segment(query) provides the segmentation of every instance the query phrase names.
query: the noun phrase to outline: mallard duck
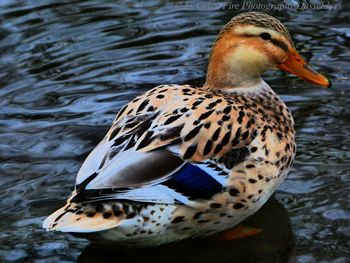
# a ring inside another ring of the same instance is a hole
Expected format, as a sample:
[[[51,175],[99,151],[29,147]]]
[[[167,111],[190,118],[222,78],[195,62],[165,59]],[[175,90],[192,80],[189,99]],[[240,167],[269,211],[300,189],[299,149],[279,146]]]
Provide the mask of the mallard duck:
[[[269,69],[281,69],[317,85],[330,87],[331,83],[326,77],[313,70],[295,50],[290,34],[280,21],[266,14],[257,12],[247,12],[234,17],[220,32],[210,53],[206,81],[203,87],[193,87],[189,85],[161,85],[134,99],[120,110],[107,134],[86,159],[78,173],[75,187],[65,206],[53,213],[44,221],[43,226],[47,230],[74,233],[87,238],[137,246],[152,246],[194,237],[204,238],[223,235],[227,240],[243,231],[230,231],[243,220],[254,213],[266,202],[286,176],[293,162],[296,151],[294,123],[291,113],[284,103],[260,76]]]

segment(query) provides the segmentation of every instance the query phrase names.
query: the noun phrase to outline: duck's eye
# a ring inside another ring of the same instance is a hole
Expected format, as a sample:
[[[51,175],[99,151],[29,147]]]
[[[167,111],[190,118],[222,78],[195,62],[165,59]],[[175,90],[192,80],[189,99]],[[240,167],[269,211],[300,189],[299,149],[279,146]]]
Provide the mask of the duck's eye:
[[[271,35],[268,33],[265,32],[261,34],[260,37],[264,40],[271,40]]]

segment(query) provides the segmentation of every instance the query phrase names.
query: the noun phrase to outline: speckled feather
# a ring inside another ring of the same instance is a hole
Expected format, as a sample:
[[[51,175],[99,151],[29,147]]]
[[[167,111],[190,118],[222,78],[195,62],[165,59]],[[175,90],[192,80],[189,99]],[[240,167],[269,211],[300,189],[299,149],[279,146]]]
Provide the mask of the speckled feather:
[[[205,90],[188,86],[170,85],[159,86],[138,97],[121,109],[102,143],[114,145],[119,141],[129,145],[134,151],[147,152],[169,147],[175,155],[188,162],[218,169],[226,180],[221,191],[206,200],[200,199],[177,204],[164,201],[163,206],[159,200],[153,203],[150,199],[145,202],[109,199],[109,192],[104,189],[98,191],[99,199],[91,199],[86,188],[86,180],[93,181],[94,177],[114,160],[110,145],[101,160],[95,175],[85,174],[78,174],[76,190],[68,201],[66,207],[52,215],[48,228],[69,232],[92,232],[114,228],[114,235],[107,235],[103,232],[96,232],[96,237],[132,243],[146,236],[157,236],[155,244],[192,236],[206,236],[234,225],[257,210],[267,199],[285,175],[293,161],[295,150],[293,120],[287,108],[274,92],[265,84],[260,94],[239,94]],[[137,134],[137,138],[126,142],[125,139]]]
[[[75,189],[64,207],[56,211],[45,220],[43,225],[45,229],[76,233],[88,238],[107,240],[135,246],[152,246],[197,236],[204,237],[231,228],[259,209],[272,194],[285,177],[293,162],[296,150],[293,118],[286,106],[265,82],[261,80],[255,85],[248,88],[205,87],[192,87],[188,85],[165,85],[159,86],[134,99],[120,110],[107,134],[86,159],[78,173]],[[278,20],[261,13],[250,12],[233,18],[219,34],[218,39],[236,24],[247,24],[271,29],[290,40],[289,33]],[[211,72],[218,73],[215,67]]]

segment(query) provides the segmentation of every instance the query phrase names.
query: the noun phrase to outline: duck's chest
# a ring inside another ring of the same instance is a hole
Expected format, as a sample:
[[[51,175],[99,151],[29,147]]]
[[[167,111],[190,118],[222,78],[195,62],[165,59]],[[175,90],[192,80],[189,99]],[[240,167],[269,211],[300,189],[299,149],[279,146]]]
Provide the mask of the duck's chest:
[[[247,109],[252,114],[248,114],[254,119],[255,136],[251,141],[247,147],[249,153],[244,161],[232,168],[228,181],[228,194],[230,202],[235,204],[232,206],[240,209],[246,207],[255,207],[257,209],[269,198],[286,176],[294,160],[296,149],[295,139],[294,122],[290,112],[286,106],[274,93],[264,94],[264,97],[258,97],[249,101],[252,106]]]

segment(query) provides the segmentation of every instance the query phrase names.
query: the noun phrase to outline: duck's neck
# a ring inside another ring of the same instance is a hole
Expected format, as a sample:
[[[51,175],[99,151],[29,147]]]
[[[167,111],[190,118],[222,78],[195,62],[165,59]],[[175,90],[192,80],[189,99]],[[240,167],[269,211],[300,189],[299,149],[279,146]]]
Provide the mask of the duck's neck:
[[[249,89],[250,87],[254,87],[258,85],[258,84],[262,82],[261,75],[255,75],[249,74],[240,68],[236,69],[233,69],[227,65],[218,65],[214,66],[209,64],[211,68],[208,68],[208,72],[206,77],[206,81],[204,87],[210,89]]]
[[[204,87],[210,89],[224,89],[247,88],[255,86],[262,82],[261,75],[265,70],[267,61],[263,54],[258,50],[252,46],[247,45],[238,38],[234,39],[227,39],[227,37],[223,37],[216,42],[212,50],[208,66],[206,80]],[[230,36],[231,38],[235,36]]]
[[[269,92],[273,92],[274,93],[270,86],[264,81],[261,79],[258,83],[244,87],[239,87],[231,88],[233,87],[225,88],[217,88],[215,89],[230,94],[238,94],[246,96],[259,96],[265,94]]]

